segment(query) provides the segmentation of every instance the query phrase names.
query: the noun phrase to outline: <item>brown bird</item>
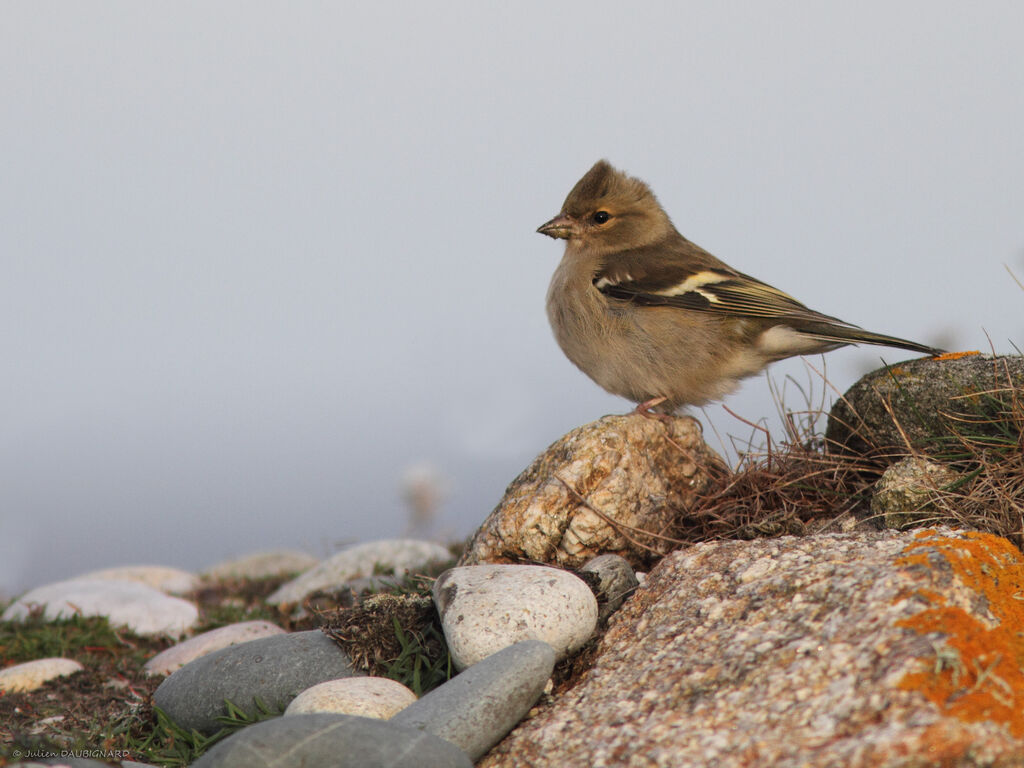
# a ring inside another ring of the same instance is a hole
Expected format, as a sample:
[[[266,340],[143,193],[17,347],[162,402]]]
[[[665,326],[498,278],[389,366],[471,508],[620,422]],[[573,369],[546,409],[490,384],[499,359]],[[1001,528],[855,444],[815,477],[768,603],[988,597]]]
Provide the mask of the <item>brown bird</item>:
[[[536,231],[566,241],[564,256],[553,276],[547,296],[547,312],[558,343],[570,360],[604,389],[640,404],[638,410],[654,409],[666,413],[721,398],[736,388],[740,380],[758,373],[771,363],[792,356],[818,353],[857,343],[896,347],[930,355],[942,354],[941,350],[899,338],[874,333],[813,310],[779,290],[734,269],[680,235],[646,183],[622,173],[603,160],[595,164],[571,190],[559,214]]]

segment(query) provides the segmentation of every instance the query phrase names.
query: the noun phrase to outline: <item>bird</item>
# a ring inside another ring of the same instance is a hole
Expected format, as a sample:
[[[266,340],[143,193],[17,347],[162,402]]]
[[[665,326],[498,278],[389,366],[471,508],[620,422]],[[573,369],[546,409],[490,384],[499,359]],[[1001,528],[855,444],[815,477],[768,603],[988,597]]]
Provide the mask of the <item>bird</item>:
[[[786,293],[733,268],[681,235],[647,184],[600,159],[572,188],[557,215],[539,227],[538,233],[566,241],[564,254],[552,277],[546,299],[547,314],[557,342],[570,361],[608,392],[638,403],[636,411],[668,414],[721,399],[737,388],[741,380],[757,374],[772,363],[793,356],[822,353],[850,344],[881,345],[938,357],[944,350],[867,330],[811,309]]]

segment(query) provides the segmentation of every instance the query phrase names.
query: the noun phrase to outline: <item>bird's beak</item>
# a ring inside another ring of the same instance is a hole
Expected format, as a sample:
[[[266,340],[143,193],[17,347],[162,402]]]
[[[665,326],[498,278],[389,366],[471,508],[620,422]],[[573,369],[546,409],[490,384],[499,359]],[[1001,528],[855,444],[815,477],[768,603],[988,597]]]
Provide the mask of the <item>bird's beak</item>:
[[[537,230],[538,233],[544,234],[556,239],[568,239],[574,230],[574,221],[566,215],[560,214],[542,225]]]

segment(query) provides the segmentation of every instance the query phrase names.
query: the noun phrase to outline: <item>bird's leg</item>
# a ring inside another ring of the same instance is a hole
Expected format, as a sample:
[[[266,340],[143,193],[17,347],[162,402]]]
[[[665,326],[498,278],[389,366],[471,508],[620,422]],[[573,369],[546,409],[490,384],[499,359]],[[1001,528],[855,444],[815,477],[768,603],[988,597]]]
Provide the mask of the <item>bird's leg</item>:
[[[634,412],[646,418],[661,420],[666,425],[670,424],[672,420],[669,414],[652,412],[651,409],[665,402],[668,398],[663,396],[659,396],[645,401],[638,404],[634,410]]]

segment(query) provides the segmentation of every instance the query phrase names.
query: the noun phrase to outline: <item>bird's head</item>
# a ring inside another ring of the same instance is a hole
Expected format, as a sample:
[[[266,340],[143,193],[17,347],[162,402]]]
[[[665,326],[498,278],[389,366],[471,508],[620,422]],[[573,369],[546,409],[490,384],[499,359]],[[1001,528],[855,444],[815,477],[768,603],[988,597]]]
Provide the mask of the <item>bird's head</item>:
[[[559,239],[566,239],[573,245],[604,253],[621,251],[646,245],[657,241],[674,230],[671,222],[646,183],[617,170],[606,161],[601,159],[576,184],[567,197],[558,215],[538,228],[537,232]]]

